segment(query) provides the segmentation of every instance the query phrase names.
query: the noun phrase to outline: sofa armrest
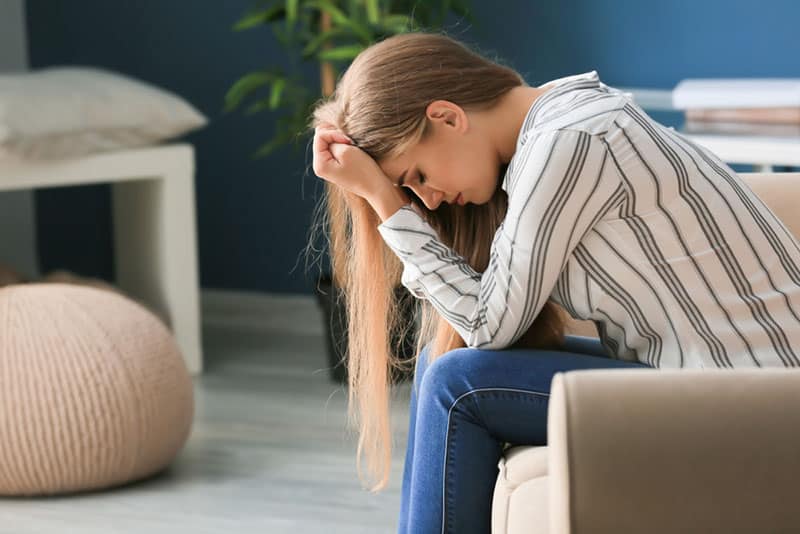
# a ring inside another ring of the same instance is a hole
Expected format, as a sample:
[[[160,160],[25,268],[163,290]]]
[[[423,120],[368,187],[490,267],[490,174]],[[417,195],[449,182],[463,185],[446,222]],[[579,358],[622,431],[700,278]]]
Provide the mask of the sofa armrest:
[[[565,533],[680,532],[781,532],[800,530],[800,506],[796,505],[800,489],[800,369],[653,369],[581,369],[557,373],[552,380],[548,417],[550,517],[551,532]]]

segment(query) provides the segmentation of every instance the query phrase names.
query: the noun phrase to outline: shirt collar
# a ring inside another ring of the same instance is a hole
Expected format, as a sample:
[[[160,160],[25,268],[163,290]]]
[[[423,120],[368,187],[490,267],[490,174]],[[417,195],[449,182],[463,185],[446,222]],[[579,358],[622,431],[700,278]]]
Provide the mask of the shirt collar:
[[[524,119],[517,137],[515,155],[522,145],[528,131],[533,127],[541,113],[542,109],[546,107],[548,103],[564,93],[577,89],[596,88],[607,88],[600,80],[596,70],[592,70],[583,73],[571,75],[551,80],[536,87],[541,88],[547,85],[554,85],[550,89],[536,99],[529,109]],[[502,183],[502,188],[507,191],[507,184],[509,177],[508,171],[512,167],[509,165]]]

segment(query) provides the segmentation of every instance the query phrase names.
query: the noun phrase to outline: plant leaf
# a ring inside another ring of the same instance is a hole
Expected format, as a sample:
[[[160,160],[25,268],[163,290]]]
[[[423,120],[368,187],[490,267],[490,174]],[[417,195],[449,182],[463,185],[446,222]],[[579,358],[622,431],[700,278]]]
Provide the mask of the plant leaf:
[[[366,43],[373,41],[373,36],[367,27],[351,19],[342,11],[328,0],[309,0],[305,4],[310,7],[315,7],[320,10],[330,14],[332,23],[335,25],[347,27],[362,39]]]
[[[240,31],[252,28],[259,25],[264,24],[278,20],[286,16],[286,10],[285,6],[279,4],[264,10],[253,11],[247,14],[238,21],[237,21],[233,27],[233,31]]]
[[[233,86],[229,89],[224,98],[225,106],[225,111],[230,111],[236,108],[240,104],[241,100],[258,88],[268,83],[276,77],[275,73],[263,71],[256,71],[245,75],[235,82]]]
[[[345,60],[353,60],[360,52],[364,50],[364,46],[360,45],[346,45],[326,50],[322,50],[318,55],[319,59],[324,61]]]
[[[329,13],[334,24],[345,25],[349,22],[349,19],[343,11],[327,0],[308,0],[305,4],[310,7],[315,7],[321,11]]]
[[[261,98],[256,101],[247,107],[244,113],[250,115],[266,110],[274,110],[281,105],[288,106],[292,104],[297,100],[307,98],[308,89],[301,85],[298,85],[298,81],[288,78],[282,78],[274,80],[269,96]],[[272,105],[275,98],[280,102],[276,105]],[[306,83],[302,79],[299,83]]]
[[[246,108],[244,112],[246,116],[252,115],[270,108],[269,107],[270,97],[260,99]]]
[[[365,0],[367,15],[367,20],[372,24],[378,24],[380,17],[380,9],[378,4],[378,0]]]
[[[272,85],[272,87],[269,104],[270,109],[273,110],[277,108],[280,105],[282,92],[286,85],[286,81],[283,77],[275,80]]]
[[[286,20],[286,25],[287,29],[291,28],[296,22],[298,17],[298,0],[285,0]]]
[[[338,35],[342,35],[347,33],[344,28],[333,28],[322,33],[314,37],[304,48],[302,52],[302,57],[307,58],[314,54],[321,45],[333,37]]]
[[[385,29],[400,32],[412,30],[414,26],[414,22],[412,18],[406,15],[390,14],[383,17],[382,24]]]

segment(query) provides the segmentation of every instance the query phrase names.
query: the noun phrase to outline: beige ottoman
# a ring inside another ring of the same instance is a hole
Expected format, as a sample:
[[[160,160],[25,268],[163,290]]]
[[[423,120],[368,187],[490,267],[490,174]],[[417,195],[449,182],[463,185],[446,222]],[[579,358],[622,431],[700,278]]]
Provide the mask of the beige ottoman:
[[[139,304],[118,293],[92,287],[53,283],[9,285],[0,289],[0,495],[13,496],[55,494],[101,489],[145,478],[165,468],[185,444],[190,432],[194,412],[193,383],[172,334],[156,316]]]

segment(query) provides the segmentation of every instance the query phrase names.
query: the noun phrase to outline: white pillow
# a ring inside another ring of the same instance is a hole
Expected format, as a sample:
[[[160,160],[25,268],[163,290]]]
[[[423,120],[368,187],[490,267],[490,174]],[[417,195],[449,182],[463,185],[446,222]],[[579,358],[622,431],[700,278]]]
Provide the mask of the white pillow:
[[[66,158],[93,153],[153,144],[204,126],[209,122],[202,114],[185,100],[166,90],[117,73],[90,67],[53,67],[25,73],[0,74],[0,159],[43,159]]]

